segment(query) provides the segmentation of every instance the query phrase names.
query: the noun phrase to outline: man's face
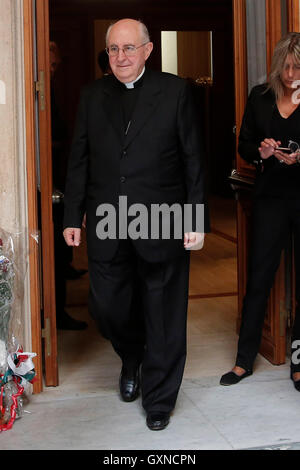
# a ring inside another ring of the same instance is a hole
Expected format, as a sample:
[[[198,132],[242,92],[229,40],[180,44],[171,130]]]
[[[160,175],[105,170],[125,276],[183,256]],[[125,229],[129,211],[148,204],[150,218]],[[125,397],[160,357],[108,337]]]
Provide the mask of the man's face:
[[[134,56],[127,57],[122,50],[125,45],[140,46],[145,42],[142,37],[139,22],[132,20],[122,20],[113,25],[111,28],[107,42],[107,47],[114,45],[119,47],[119,53],[115,56],[109,56],[110,67],[113,73],[119,81],[126,83],[134,81],[140,74],[153,48],[153,44],[150,42],[137,49]]]

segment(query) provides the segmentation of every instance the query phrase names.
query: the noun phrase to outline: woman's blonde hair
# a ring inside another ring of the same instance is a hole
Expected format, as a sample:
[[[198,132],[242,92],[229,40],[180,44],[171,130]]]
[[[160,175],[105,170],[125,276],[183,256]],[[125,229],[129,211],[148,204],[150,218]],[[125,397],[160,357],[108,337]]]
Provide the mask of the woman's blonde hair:
[[[284,92],[284,87],[282,82],[281,77],[283,71],[286,58],[288,54],[293,54],[295,62],[300,64],[300,33],[295,32],[291,32],[285,36],[276,44],[273,55],[272,60],[271,68],[269,76],[268,85],[268,89],[272,89],[275,94],[277,100],[283,96]]]

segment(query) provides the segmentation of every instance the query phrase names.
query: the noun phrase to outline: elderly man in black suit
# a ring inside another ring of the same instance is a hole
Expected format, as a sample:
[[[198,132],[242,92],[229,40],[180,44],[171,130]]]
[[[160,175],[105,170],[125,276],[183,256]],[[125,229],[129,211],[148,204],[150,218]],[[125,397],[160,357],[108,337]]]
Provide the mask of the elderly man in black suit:
[[[204,204],[204,161],[198,120],[187,82],[173,75],[144,69],[153,47],[146,26],[138,20],[123,19],[110,26],[107,32],[107,48],[112,74],[89,85],[82,91],[70,160],[65,197],[64,237],[69,246],[79,246],[82,221],[86,211],[86,223],[90,281],[90,310],[105,337],[109,339],[122,361],[120,380],[120,395],[125,402],[137,399],[141,385],[143,407],[147,414],[147,425],[152,430],[164,429],[168,425],[170,414],[174,407],[182,379],[186,357],[186,328],[189,269],[189,249],[199,249],[203,245],[204,229],[197,231],[194,225],[179,238],[175,236],[164,237],[160,230],[158,236],[128,236],[129,231],[118,236],[104,236],[98,233],[103,214],[98,205],[109,204],[116,214],[120,213],[120,195],[126,198],[129,209],[140,203],[149,210],[155,205],[189,205],[195,215],[197,206]],[[133,220],[129,213],[128,222]],[[175,217],[171,224],[174,229]]]

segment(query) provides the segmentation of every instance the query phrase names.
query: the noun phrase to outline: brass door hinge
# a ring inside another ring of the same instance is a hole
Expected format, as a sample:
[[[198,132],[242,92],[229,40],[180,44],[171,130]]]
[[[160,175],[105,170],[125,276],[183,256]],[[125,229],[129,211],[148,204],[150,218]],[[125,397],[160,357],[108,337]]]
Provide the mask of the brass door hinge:
[[[39,93],[40,107],[41,111],[44,111],[45,109],[45,72],[41,70],[39,74],[39,80],[35,82],[35,89],[36,93]]]

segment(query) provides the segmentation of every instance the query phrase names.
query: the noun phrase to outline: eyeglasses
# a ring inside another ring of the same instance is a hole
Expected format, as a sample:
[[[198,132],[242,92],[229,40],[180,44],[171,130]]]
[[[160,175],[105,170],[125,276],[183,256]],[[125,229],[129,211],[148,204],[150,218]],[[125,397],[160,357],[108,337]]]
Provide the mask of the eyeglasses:
[[[298,152],[300,147],[299,148],[299,144],[297,142],[290,140],[289,139],[288,147],[278,147],[278,150],[284,151],[292,153]]]
[[[137,49],[147,44],[150,41],[147,41],[139,46],[129,45],[125,45],[124,47],[120,48],[116,45],[112,45],[108,47],[105,49],[108,55],[112,57],[114,57],[118,55],[120,50],[122,50],[124,54],[128,57],[133,56],[136,54]]]
[[[288,147],[290,149],[291,153],[294,153],[299,151],[299,145],[298,143],[291,140],[289,140]]]

